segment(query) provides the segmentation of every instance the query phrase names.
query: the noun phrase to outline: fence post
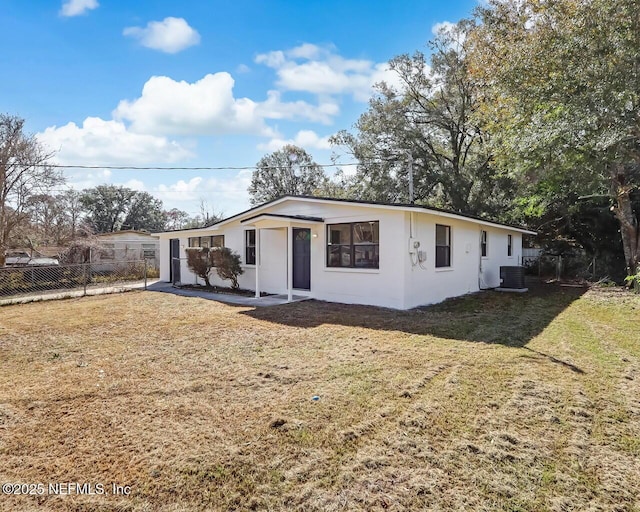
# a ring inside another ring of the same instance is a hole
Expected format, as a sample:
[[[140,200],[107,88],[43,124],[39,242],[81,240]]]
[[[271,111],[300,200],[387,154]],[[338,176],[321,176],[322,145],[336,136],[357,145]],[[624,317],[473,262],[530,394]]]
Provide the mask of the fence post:
[[[88,271],[88,264],[84,262],[83,267],[83,295],[86,296],[87,288],[88,274],[87,269]]]
[[[557,280],[560,281],[562,273],[562,257],[560,254],[557,259]]]
[[[144,259],[144,290],[147,290],[147,263],[148,263],[147,259]]]

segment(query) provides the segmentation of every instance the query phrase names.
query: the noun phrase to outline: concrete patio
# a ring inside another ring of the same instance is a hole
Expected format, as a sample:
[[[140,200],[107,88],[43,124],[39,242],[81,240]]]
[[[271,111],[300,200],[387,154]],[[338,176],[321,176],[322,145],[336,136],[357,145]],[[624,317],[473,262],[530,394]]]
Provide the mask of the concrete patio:
[[[258,298],[251,296],[244,296],[225,293],[216,293],[203,290],[199,290],[175,287],[173,284],[166,282],[157,282],[152,285],[147,287],[147,291],[151,291],[167,293],[188,297],[196,297],[230,304],[254,307],[261,307],[281,305],[289,303],[287,294],[271,295]],[[297,302],[307,300],[309,297],[294,295],[291,302]]]

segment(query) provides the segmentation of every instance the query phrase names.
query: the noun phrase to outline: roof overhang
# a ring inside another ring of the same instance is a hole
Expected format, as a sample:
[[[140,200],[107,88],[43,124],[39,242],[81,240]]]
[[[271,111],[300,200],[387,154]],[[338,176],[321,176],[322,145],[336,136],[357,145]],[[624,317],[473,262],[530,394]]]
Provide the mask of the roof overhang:
[[[296,215],[275,214],[267,213],[262,213],[241,221],[239,222],[244,225],[260,228],[277,228],[286,227],[294,225],[313,225],[325,222],[323,218],[319,217]]]
[[[260,213],[267,209],[287,201],[307,203],[315,203],[358,206],[376,209],[402,211],[426,214],[475,223],[481,225],[503,229],[525,234],[536,235],[536,232],[520,227],[503,224],[468,215],[451,212],[423,206],[395,204],[389,204],[343,199],[313,197],[309,196],[293,196],[289,195],[278,198],[240,213],[236,214],[209,227],[189,230],[182,230],[162,232],[153,234],[169,235],[177,233],[196,236],[200,234],[216,231],[226,224],[238,220],[241,224],[248,225],[249,221],[262,217],[272,217],[279,218],[282,223],[287,218],[287,222],[314,223],[321,223],[325,221],[318,217],[311,217]]]

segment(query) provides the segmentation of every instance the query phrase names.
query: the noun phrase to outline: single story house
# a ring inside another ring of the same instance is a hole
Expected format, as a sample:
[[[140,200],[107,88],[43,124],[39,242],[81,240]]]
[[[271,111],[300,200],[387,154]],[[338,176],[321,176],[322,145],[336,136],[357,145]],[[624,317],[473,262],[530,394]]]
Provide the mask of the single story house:
[[[158,268],[160,261],[159,240],[157,236],[145,231],[133,230],[118,231],[100,234],[96,236],[96,240],[100,247],[100,251],[93,251],[91,255],[91,262],[97,264],[111,265],[115,262],[119,262],[135,260],[147,260],[154,268]]]
[[[522,258],[522,234],[536,234],[527,230],[461,214],[417,205],[391,204],[302,196],[284,196],[218,222],[210,227],[157,233],[160,241],[160,280],[188,285],[202,282],[187,268],[186,251],[191,247],[227,247],[240,254],[244,273],[239,279],[240,287],[260,293],[288,294],[290,301],[293,294],[333,302],[371,305],[402,309],[440,302],[447,298],[500,286],[500,266],[519,266]],[[212,271],[212,285],[229,286]]]

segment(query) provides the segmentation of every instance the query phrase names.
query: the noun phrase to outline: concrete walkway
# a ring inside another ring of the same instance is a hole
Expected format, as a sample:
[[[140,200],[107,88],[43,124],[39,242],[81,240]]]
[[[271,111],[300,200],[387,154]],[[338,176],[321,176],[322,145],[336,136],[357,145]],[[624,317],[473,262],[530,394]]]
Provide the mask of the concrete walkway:
[[[147,287],[147,291],[153,291],[167,293],[188,297],[196,297],[230,304],[254,307],[272,306],[281,305],[288,303],[288,298],[286,294],[278,295],[272,295],[258,298],[224,293],[218,293],[201,290],[174,287],[171,283],[161,282],[157,282]],[[307,300],[307,297],[294,295],[292,303]]]

